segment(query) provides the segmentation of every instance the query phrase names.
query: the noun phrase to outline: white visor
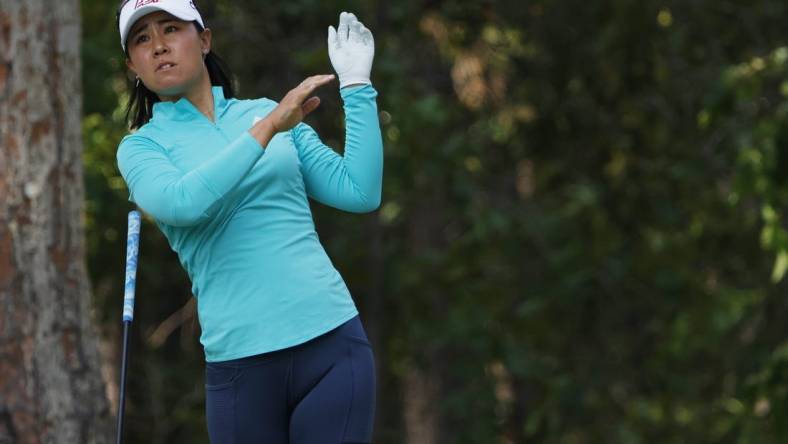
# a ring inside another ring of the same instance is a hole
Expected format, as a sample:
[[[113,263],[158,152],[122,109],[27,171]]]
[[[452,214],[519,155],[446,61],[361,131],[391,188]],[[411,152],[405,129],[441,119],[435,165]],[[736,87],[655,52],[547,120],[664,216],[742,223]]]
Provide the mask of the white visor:
[[[128,0],[122,8],[119,18],[119,29],[121,41],[121,45],[125,52],[126,46],[126,41],[129,31],[137,20],[150,13],[157,11],[165,11],[182,20],[187,21],[196,21],[204,28],[204,24],[202,19],[192,0]]]

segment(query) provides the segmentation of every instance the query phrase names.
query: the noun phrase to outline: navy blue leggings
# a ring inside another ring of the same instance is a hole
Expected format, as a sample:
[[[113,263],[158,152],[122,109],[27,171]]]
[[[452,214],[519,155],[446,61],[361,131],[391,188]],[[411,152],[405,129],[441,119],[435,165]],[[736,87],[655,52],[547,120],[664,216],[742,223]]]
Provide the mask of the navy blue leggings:
[[[302,344],[290,348],[234,360],[206,363],[206,414],[211,444],[362,443],[371,442],[375,403],[375,366],[373,353],[360,319],[356,316],[333,330]]]

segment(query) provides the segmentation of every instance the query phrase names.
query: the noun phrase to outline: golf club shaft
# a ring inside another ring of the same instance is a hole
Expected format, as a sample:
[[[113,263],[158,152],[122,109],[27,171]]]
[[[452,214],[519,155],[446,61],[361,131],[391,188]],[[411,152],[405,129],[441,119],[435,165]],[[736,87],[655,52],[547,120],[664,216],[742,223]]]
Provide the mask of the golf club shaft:
[[[124,321],[122,356],[121,370],[120,391],[118,412],[117,433],[116,444],[122,444],[123,428],[123,421],[125,409],[125,390],[126,380],[127,362],[129,335],[131,321]]]

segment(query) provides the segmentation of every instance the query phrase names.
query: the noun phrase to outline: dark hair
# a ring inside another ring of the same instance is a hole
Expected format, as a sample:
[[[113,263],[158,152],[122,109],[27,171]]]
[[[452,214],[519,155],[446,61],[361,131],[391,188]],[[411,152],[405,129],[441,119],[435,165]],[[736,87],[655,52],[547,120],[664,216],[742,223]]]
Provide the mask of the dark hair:
[[[130,129],[137,129],[147,123],[152,117],[153,105],[160,101],[158,95],[146,87],[143,82],[134,80],[129,82],[130,97],[126,109],[126,121]],[[235,89],[232,74],[224,61],[212,51],[205,56],[204,60],[212,86],[222,86],[225,98],[235,97]],[[129,0],[121,0],[118,10],[116,20],[119,24],[120,11]],[[195,20],[193,23],[200,34],[205,29]],[[127,44],[124,50],[125,56],[129,57]]]

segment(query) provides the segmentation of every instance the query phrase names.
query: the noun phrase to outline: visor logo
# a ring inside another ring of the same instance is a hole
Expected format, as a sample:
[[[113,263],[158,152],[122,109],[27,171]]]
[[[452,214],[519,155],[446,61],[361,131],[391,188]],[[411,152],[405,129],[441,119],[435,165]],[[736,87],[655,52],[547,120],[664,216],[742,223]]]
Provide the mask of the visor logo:
[[[157,3],[161,0],[136,0],[135,8],[133,9],[137,9],[143,6],[154,3]]]

